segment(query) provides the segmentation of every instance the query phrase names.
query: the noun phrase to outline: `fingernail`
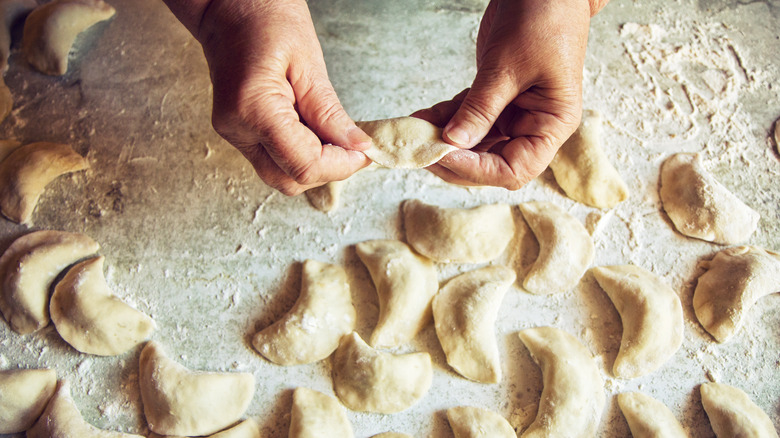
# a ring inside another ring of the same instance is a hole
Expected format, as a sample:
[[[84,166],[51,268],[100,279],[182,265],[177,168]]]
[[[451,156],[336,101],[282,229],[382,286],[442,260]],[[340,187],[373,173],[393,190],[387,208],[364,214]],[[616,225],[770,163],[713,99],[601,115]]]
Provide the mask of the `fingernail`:
[[[356,127],[351,127],[347,132],[347,139],[350,145],[357,147],[369,147],[372,143],[371,137],[364,133],[360,128]]]
[[[464,130],[460,128],[447,126],[444,131],[446,136],[449,141],[456,145],[463,146],[468,146],[470,139],[469,134]]]

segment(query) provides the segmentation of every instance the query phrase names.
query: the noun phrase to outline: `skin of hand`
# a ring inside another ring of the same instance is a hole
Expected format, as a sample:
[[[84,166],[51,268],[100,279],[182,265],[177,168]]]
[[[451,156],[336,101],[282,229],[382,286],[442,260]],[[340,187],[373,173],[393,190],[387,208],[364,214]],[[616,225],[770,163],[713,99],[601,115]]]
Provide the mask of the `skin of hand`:
[[[257,173],[266,184],[290,196],[331,181],[344,179],[371,162],[362,152],[371,146],[371,138],[358,128],[342,107],[329,80],[322,51],[305,0],[165,0],[168,7],[202,45],[209,66],[213,89],[212,123],[216,131],[239,150],[251,162]]]
[[[576,129],[580,121],[582,109],[582,73],[590,19],[607,2],[603,0],[510,0],[491,0],[481,21],[477,41],[477,73],[472,86],[450,100],[412,114],[444,128],[443,139],[461,149],[450,153],[428,169],[446,181],[457,184],[498,186],[513,190],[519,189],[541,173],[547,166],[561,145]]]

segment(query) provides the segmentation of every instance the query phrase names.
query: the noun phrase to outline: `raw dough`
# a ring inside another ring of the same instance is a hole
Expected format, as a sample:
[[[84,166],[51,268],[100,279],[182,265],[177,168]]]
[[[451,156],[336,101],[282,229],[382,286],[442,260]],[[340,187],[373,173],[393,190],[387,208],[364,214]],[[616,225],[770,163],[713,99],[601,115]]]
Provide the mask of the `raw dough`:
[[[503,297],[516,278],[514,270],[501,266],[490,266],[462,274],[450,280],[433,299],[433,310],[436,332],[450,366],[466,378],[483,383],[498,383],[501,379],[501,367],[494,325]]]
[[[236,423],[246,410],[254,394],[255,379],[253,375],[248,373],[217,373],[193,372],[165,356],[161,347],[155,342],[149,341],[141,352],[139,363],[139,383],[145,416],[150,430],[163,435],[174,435],[197,436],[214,434]]]
[[[744,391],[734,387],[719,383],[706,383],[700,386],[702,403],[715,433],[718,438],[742,437],[763,438],[778,438],[777,432],[772,422],[765,412],[754,403]]]
[[[562,145],[549,165],[552,170],[556,180],[569,198],[595,208],[611,208],[628,198],[628,189],[619,174],[609,161],[601,146],[601,133],[602,121],[601,114],[592,110],[585,110],[582,117],[582,121],[576,132]]]
[[[375,435],[371,438],[414,438],[410,435],[404,434],[403,433],[389,432],[384,432],[386,433],[381,433],[377,435]]]
[[[519,204],[519,207],[527,223],[533,232],[539,244],[539,254],[523,280],[523,289],[534,294],[552,294],[566,291],[577,284],[594,258],[594,246],[591,238],[584,226],[575,218],[553,203],[539,201]]]
[[[426,204],[416,199],[403,201],[402,208],[407,241],[417,252],[438,262],[483,263],[497,258],[504,250],[514,235],[514,221],[510,206],[504,204],[482,205],[470,209],[444,208]]]
[[[0,434],[10,434],[24,432],[32,426],[43,412],[48,402],[54,394],[57,382],[56,371],[52,369],[14,369],[0,371]]]
[[[154,322],[150,317],[128,305],[112,293],[107,284],[103,275],[104,256],[100,256],[79,263],[68,270],[67,274],[56,285],[50,301],[50,313],[52,321],[61,337],[80,352],[104,356],[112,356],[122,354],[148,338],[156,327]]]
[[[620,314],[623,328],[620,350],[614,363],[613,374],[621,378],[634,378],[653,372],[669,359],[681,347],[684,336],[684,323],[682,306],[678,295],[657,276],[647,270],[631,265],[594,267],[591,271],[601,287],[609,297]]]
[[[30,233],[19,238],[0,256],[0,310],[13,330],[21,334],[31,333],[47,325],[49,321],[49,292],[52,283],[62,270],[73,263],[98,251],[99,245],[85,234],[43,230]]]
[[[371,412],[388,414],[402,411],[412,406],[426,394],[432,383],[432,367],[430,355],[424,352],[397,355],[375,350],[366,344],[354,331],[343,338],[332,359],[332,370],[334,391],[345,406],[356,411]]]
[[[424,120],[412,117],[401,117],[389,119],[357,122],[357,126],[372,138],[372,147],[364,152],[370,159],[382,166],[390,168],[406,168],[410,169],[426,167],[437,162],[444,156],[457,148],[443,141],[441,136],[442,129]]]
[[[26,438],[145,438],[140,435],[123,433],[99,429],[84,421],[70,394],[70,386],[67,380],[63,380],[58,383],[56,391],[38,420],[26,434]]]
[[[351,297],[350,289],[344,269],[339,266],[307,259],[303,264],[300,296],[292,308],[279,320],[254,335],[252,344],[257,351],[271,362],[281,365],[295,365],[311,363],[327,358],[338,347],[341,337],[355,329],[356,314]]]
[[[34,209],[42,192],[47,184],[59,176],[68,173],[85,169],[89,166],[87,160],[72,150],[70,146],[63,144],[40,142],[25,145],[15,149],[0,164],[0,212],[7,218],[17,223],[29,224]]]
[[[559,437],[594,437],[606,401],[602,378],[590,352],[573,336],[559,329],[551,327],[540,327],[521,331],[518,336],[526,346],[535,362],[540,366],[543,376],[543,389],[536,418],[529,428],[522,434],[520,438]]]
[[[0,140],[0,163],[9,155],[16,149],[21,146],[21,142],[14,140]]]
[[[99,22],[111,18],[116,12],[114,8],[102,0],[55,0],[38,7],[28,15],[23,29],[22,50],[26,59],[36,70],[48,75],[62,75],[66,73],[68,65],[68,55],[77,36],[86,29]]]
[[[340,195],[346,183],[346,179],[342,181],[335,181],[327,183],[321,186],[310,189],[305,192],[307,198],[311,205],[318,210],[325,212],[329,212],[335,209],[339,205]]]
[[[668,407],[655,399],[639,392],[625,392],[617,395],[618,404],[628,423],[633,438],[688,438],[688,435]]]
[[[0,74],[6,73],[8,66],[8,61],[10,54],[12,42],[12,37],[11,33],[14,26],[25,16],[37,6],[36,0],[0,0]]]
[[[454,434],[455,438],[516,438],[517,436],[514,430],[505,418],[494,412],[476,407],[461,406],[451,408],[447,410],[447,417]]]
[[[371,336],[370,343],[374,348],[385,348],[394,347],[412,340],[415,336],[431,319],[431,301],[439,288],[438,275],[434,264],[428,259],[419,255],[403,242],[392,240],[374,240],[356,244],[357,254],[369,271],[378,294],[380,311],[377,324]]]
[[[257,423],[250,418],[241,422],[235,426],[207,437],[205,438],[261,438],[259,427]],[[152,432],[148,438],[185,438],[185,437],[166,435],[160,435]]]
[[[699,266],[707,271],[699,277],[693,298],[693,306],[697,318],[704,328],[719,342],[726,342],[739,329],[744,315],[760,298],[773,293],[780,292],[780,254],[753,246],[741,246],[726,249],[716,254],[712,260],[700,262]]]
[[[370,165],[360,170],[346,180],[329,182],[321,186],[310,189],[305,192],[307,198],[310,204],[316,209],[326,213],[334,210],[339,207],[341,194],[347,182],[359,173],[380,168],[376,163],[371,163]]]
[[[661,181],[660,196],[664,209],[678,231],[687,236],[722,244],[738,244],[748,239],[756,229],[760,217],[758,213],[746,205],[711,176],[704,168],[700,154],[680,153],[673,155],[664,162],[661,169]]]
[[[288,438],[318,438],[325,437],[350,438],[354,436],[351,425],[342,406],[332,397],[307,388],[299,387],[294,392]]]

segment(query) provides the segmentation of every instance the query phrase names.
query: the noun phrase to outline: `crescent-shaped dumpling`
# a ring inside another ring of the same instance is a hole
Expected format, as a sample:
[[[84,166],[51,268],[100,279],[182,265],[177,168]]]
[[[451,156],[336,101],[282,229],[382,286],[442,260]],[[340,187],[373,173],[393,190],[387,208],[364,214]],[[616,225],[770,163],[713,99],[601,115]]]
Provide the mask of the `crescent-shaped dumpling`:
[[[103,275],[103,255],[79,263],[71,268],[55,287],[50,303],[50,314],[55,327],[64,340],[79,351],[85,353],[104,356],[112,356],[122,354],[149,337],[155,328],[155,322],[148,316],[125,303],[111,292]]]
[[[357,254],[369,271],[379,297],[379,316],[377,324],[370,338],[370,344],[376,348],[388,348],[397,346],[411,340],[431,320],[431,302],[439,287],[438,276],[435,266],[430,260],[417,254],[403,242],[392,240],[374,240],[356,244]]]
[[[638,392],[625,392],[617,395],[618,404],[627,421],[633,438],[688,438],[688,435],[668,407],[654,398]]]
[[[753,246],[740,246],[726,249],[716,254],[712,260],[700,262],[699,266],[707,271],[699,277],[693,298],[693,306],[697,318],[704,328],[719,342],[726,342],[739,328],[745,313],[761,298],[772,293],[780,292],[780,254]]]
[[[514,235],[514,219],[510,207],[505,204],[482,205],[470,209],[444,208],[426,204],[416,199],[403,201],[402,208],[407,242],[419,253],[437,262],[482,263],[495,259],[502,253]]]
[[[356,313],[352,302],[349,284],[344,269],[339,266],[307,259],[303,265],[300,295],[291,309],[279,320],[254,335],[252,343],[255,349],[268,360],[279,365],[295,365],[311,363],[327,358],[338,347],[341,337],[353,330],[356,322]]]
[[[523,281],[523,289],[534,294],[552,294],[566,291],[577,284],[594,258],[594,247],[591,237],[581,222],[553,203],[540,201],[519,204],[519,207],[525,220],[531,229],[539,244],[539,255],[530,268]]]
[[[503,297],[516,278],[514,270],[501,266],[490,266],[462,274],[450,280],[433,299],[433,312],[436,332],[450,366],[466,378],[483,383],[498,383],[501,379],[501,366],[494,326]]]
[[[89,166],[87,160],[73,150],[69,145],[45,142],[38,142],[25,145],[15,149],[0,164],[0,212],[7,218],[17,223],[29,224],[33,212],[40,196],[47,184],[59,176],[68,173],[85,169]]]
[[[705,170],[700,154],[678,153],[668,158],[662,165],[660,195],[663,207],[677,230],[684,235],[720,244],[738,244],[748,239],[756,229],[761,215],[745,204],[716,180]]]
[[[99,22],[111,18],[116,12],[114,8],[102,0],[55,0],[38,7],[30,13],[25,21],[22,43],[22,51],[26,59],[36,70],[48,75],[62,75],[66,73],[68,65],[68,54],[77,36],[86,29]]]
[[[35,424],[26,433],[26,438],[69,438],[73,437],[84,438],[144,438],[140,435],[130,434],[99,429],[84,421],[70,394],[70,386],[67,380],[63,380],[58,383],[56,391],[42,414]]]
[[[439,161],[443,156],[457,148],[443,141],[441,136],[442,129],[424,120],[412,117],[400,117],[389,119],[357,122],[357,126],[372,138],[372,146],[364,153],[374,162],[382,166],[390,168],[405,168],[410,169],[426,167]]]
[[[0,371],[0,434],[10,434],[23,432],[30,428],[40,416],[54,393],[57,382],[56,371],[52,369],[15,369]]]
[[[396,432],[386,432],[376,435],[372,436],[372,438],[414,438],[410,435]]]
[[[498,414],[489,410],[475,407],[465,406],[460,406],[447,409],[447,415],[448,421],[453,431],[455,438],[516,438],[517,436],[513,428],[505,418]]]
[[[628,188],[616,170],[609,161],[601,146],[601,132],[602,122],[600,113],[592,110],[584,110],[581,124],[572,136],[562,145],[549,165],[556,180],[569,198],[595,208],[611,208],[628,198]]]
[[[248,373],[193,372],[165,356],[161,346],[150,340],[141,352],[139,363],[139,383],[145,416],[150,429],[158,434],[169,435],[199,436],[216,433],[237,422],[246,410],[254,394],[255,377]]]
[[[0,258],[0,310],[14,331],[21,334],[26,334],[37,330],[47,325],[49,321],[49,291],[52,283],[61,271],[78,260],[93,254],[99,249],[99,244],[84,234],[44,230],[27,234],[17,239],[3,254]]]
[[[543,389],[539,406],[535,420],[521,436],[522,438],[559,437],[594,437],[606,400],[604,393],[603,381],[591,354],[584,345],[573,336],[559,329],[551,327],[540,327],[520,331],[519,337],[528,349],[535,362],[540,366],[543,376]]]
[[[343,337],[339,348],[335,351],[332,361],[332,369],[334,391],[345,406],[356,411],[371,412],[388,414],[402,411],[412,406],[426,394],[432,383],[432,367],[430,355],[424,352],[397,355],[375,350],[368,345],[354,332]]]
[[[304,387],[298,387],[294,392],[288,438],[313,438],[327,436],[342,438],[353,438],[353,431],[344,409],[338,401],[332,397]]]
[[[601,287],[606,293],[615,306],[621,318],[623,329],[620,349],[613,367],[613,375],[622,378],[634,378],[653,372],[669,359],[682,346],[684,322],[681,302],[677,294],[657,276],[646,270],[632,265],[595,267],[591,271]]]
[[[719,383],[704,383],[700,388],[702,403],[713,430],[718,438],[739,437],[770,438],[778,438],[778,434],[771,420],[765,412],[753,402],[745,392],[735,387]]]

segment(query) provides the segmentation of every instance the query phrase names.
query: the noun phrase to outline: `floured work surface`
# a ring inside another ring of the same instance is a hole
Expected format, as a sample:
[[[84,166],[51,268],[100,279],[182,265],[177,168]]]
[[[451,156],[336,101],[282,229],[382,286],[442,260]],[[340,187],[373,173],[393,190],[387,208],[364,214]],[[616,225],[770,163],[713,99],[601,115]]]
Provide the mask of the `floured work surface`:
[[[69,143],[90,161],[91,170],[56,180],[46,188],[33,217],[36,228],[83,232],[99,242],[106,259],[106,279],[113,292],[158,322],[153,338],[163,344],[172,358],[191,369],[250,372],[256,376],[256,394],[246,414],[257,420],[266,436],[286,437],[294,387],[305,386],[333,396],[328,362],[289,368],[272,365],[251,349],[251,335],[282,316],[297,298],[302,260],[314,259],[344,266],[350,279],[360,335],[368,339],[378,316],[378,300],[367,271],[356,257],[353,244],[370,239],[404,239],[398,204],[412,197],[444,207],[465,207],[500,202],[551,201],[593,229],[595,266],[634,263],[659,275],[680,295],[685,319],[684,346],[659,370],[632,381],[613,379],[610,372],[620,345],[621,323],[612,303],[588,273],[576,288],[556,296],[532,296],[512,287],[505,296],[496,323],[504,379],[498,385],[486,385],[465,380],[449,368],[431,323],[410,346],[395,352],[429,351],[434,365],[433,385],[427,395],[411,409],[391,416],[347,411],[357,437],[393,430],[418,436],[452,437],[444,410],[463,404],[490,408],[516,425],[530,423],[542,386],[541,373],[516,335],[524,328],[552,325],[575,335],[593,353],[606,384],[608,401],[597,435],[626,437],[629,430],[613,395],[638,389],[666,404],[693,436],[714,436],[700,402],[698,386],[711,379],[742,388],[780,427],[780,335],[780,294],[767,296],[749,311],[745,324],[728,344],[716,344],[697,322],[691,305],[698,261],[710,258],[723,247],[679,235],[663,212],[658,197],[658,170],[664,159],[675,152],[699,152],[716,179],[762,215],[749,244],[780,250],[780,160],[768,136],[780,112],[780,73],[776,61],[778,7],[760,1],[738,6],[736,1],[612,3],[593,20],[585,76],[585,107],[599,110],[604,118],[604,150],[629,186],[631,197],[608,212],[575,203],[564,196],[549,172],[516,193],[494,188],[468,189],[447,185],[425,171],[380,170],[362,173],[346,184],[340,208],[326,215],[310,207],[305,197],[287,199],[264,186],[241,156],[210,129],[210,83],[200,48],[157,0],[113,0],[118,15],[77,40],[67,76],[55,79],[34,73],[14,54],[6,80],[14,95],[15,109],[0,128],[2,138]],[[313,17],[324,48],[330,76],[346,109],[356,121],[402,116],[454,95],[472,81],[474,40],[483,2],[411,1],[311,2]],[[138,348],[114,359],[79,354],[62,340],[52,326],[32,335],[18,336],[0,323],[0,368],[50,367],[71,381],[72,394],[85,419],[102,428],[146,434],[138,386]],[[4,249],[26,229],[0,220],[0,249]],[[440,265],[440,283],[477,265]]]

